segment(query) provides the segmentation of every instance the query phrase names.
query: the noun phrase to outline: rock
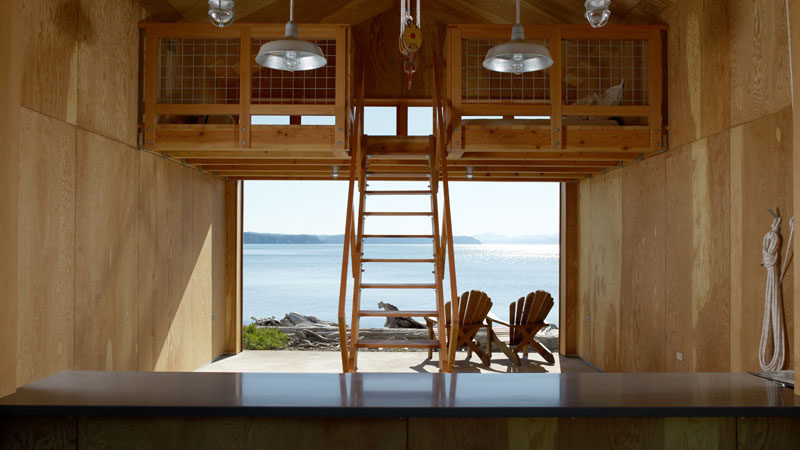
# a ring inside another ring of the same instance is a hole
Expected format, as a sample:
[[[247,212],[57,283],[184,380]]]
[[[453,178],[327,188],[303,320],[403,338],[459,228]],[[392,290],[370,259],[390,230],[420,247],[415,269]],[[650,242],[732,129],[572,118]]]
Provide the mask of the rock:
[[[274,317],[266,318],[259,319],[254,317],[250,317],[255,325],[260,327],[269,326],[279,326],[280,322]]]
[[[386,328],[397,328],[420,329],[426,328],[425,325],[409,317],[387,317],[384,326]],[[395,306],[391,304],[383,302],[379,302],[377,307],[386,311],[398,311],[399,309]]]
[[[306,316],[293,312],[288,313],[279,323],[279,325],[286,326],[301,326],[314,325],[333,326],[337,326],[337,324],[333,322],[325,321],[317,318],[313,316]]]

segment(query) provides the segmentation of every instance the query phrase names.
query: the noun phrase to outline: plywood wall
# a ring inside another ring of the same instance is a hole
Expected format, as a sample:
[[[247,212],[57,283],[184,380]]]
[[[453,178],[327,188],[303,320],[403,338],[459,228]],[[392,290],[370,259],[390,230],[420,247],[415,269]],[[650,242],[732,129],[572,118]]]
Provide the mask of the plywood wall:
[[[19,38],[20,22],[20,4],[13,0],[0,0],[0,7],[4,12],[0,17],[0,52],[5,60],[0,65],[0,90],[3,94],[0,98],[0,152],[3,156],[3,162],[0,166],[0,242],[0,298],[0,346],[0,397],[13,392],[16,386],[16,335],[17,331],[16,316],[17,304],[18,240],[17,242],[19,201],[19,114],[21,75],[21,43]]]
[[[62,369],[72,367],[74,359],[75,309],[75,212],[76,128],[71,124],[25,108],[20,108],[21,129],[20,198],[21,207],[19,218],[19,298],[26,300],[18,302],[17,321],[22,324],[18,331],[18,350],[20,354],[37,355],[36,362],[31,358],[17,358],[17,378],[21,380],[37,379]]]
[[[18,192],[19,214],[13,214],[20,271],[14,271],[20,294],[14,296],[15,339],[11,384],[22,385],[64,369],[137,370],[192,370],[221,354],[225,344],[224,323],[225,181],[137,149],[138,22],[143,12],[134,0],[126,0],[110,8],[96,0],[62,1],[29,0],[23,4],[24,42],[21,70],[26,74],[16,108],[21,136]],[[2,374],[8,373],[4,356]]]
[[[762,237],[769,229],[771,219],[764,208],[780,209],[786,223],[783,230],[788,236],[788,221],[792,214],[792,118],[785,8],[784,2],[707,1],[676,1],[660,17],[668,26],[668,56],[669,152],[580,183],[579,192],[592,200],[579,199],[581,308],[594,315],[580,323],[579,338],[582,355],[602,369],[616,371],[740,371],[759,370],[757,352],[761,330],[766,273],[761,264]],[[790,274],[782,287],[789,342],[794,342],[794,280]],[[611,268],[596,263],[608,260],[608,247],[617,245],[620,233],[611,223],[621,226],[621,258],[610,260]],[[608,295],[609,277],[620,280],[619,294]],[[621,179],[620,194],[606,187]],[[615,330],[610,316],[619,316],[619,326]],[[786,367],[794,367],[791,356]]]
[[[444,64],[442,52],[446,25],[429,18],[422,25],[423,43],[416,57],[417,71],[414,75],[411,90],[408,89],[407,77],[404,71],[404,59],[398,49],[397,39],[399,28],[396,10],[390,9],[385,12],[359,24],[353,28],[353,40],[357,47],[356,54],[365,64],[365,98],[416,98],[431,99],[433,95],[433,48],[439,48],[440,65]]]

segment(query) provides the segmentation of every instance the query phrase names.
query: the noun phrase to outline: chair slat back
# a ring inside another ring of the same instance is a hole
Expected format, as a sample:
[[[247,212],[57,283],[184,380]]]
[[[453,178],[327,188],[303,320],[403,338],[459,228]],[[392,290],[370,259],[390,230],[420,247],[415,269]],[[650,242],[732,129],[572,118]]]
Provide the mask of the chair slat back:
[[[511,344],[515,344],[520,343],[524,335],[518,331],[518,327],[543,322],[547,315],[555,304],[552,297],[548,292],[541,290],[529,293],[526,297],[522,297],[515,302],[510,303],[510,312],[509,323],[516,326],[511,328],[509,340]]]
[[[462,293],[459,303],[459,313],[460,325],[463,329],[468,326],[482,324],[486,317],[492,306],[491,300],[485,292],[474,290]],[[447,302],[445,306],[445,310],[448,326],[452,323],[451,308],[451,303]],[[466,339],[472,339],[477,334],[478,328],[475,328],[465,335]]]

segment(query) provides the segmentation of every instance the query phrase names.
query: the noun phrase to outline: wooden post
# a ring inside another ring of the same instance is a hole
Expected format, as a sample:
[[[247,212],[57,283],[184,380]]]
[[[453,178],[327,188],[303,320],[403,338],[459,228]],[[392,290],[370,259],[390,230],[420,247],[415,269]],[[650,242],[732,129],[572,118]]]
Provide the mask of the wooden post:
[[[225,230],[225,353],[239,353],[242,349],[241,333],[242,329],[242,262],[243,200],[243,181],[231,181],[226,183],[225,190],[225,211],[226,215]]]
[[[239,105],[240,109],[239,116],[239,146],[242,148],[251,148],[251,115],[250,106],[252,102],[251,97],[251,74],[250,70],[251,52],[251,28],[242,28],[240,38],[240,59],[239,63],[240,73],[240,92]]]
[[[452,133],[450,137],[450,142],[447,148],[457,155],[463,154],[463,132],[461,124],[461,79],[462,75],[461,70],[462,45],[461,30],[456,28],[451,32],[450,49],[450,59],[447,66],[451,85],[451,119]]]
[[[0,397],[13,393],[16,386],[17,345],[16,341],[17,329],[18,226],[19,214],[19,119],[21,81],[20,2],[12,0],[2,0],[3,15],[0,19],[0,46],[4,60],[0,68],[0,90],[3,94],[0,98],[0,151],[3,156],[3,163],[0,167],[0,245],[0,288],[2,292],[0,299],[0,377]]]
[[[347,77],[348,41],[347,37],[348,29],[345,27],[341,27],[337,30],[336,37],[336,78],[335,111],[335,127],[334,148],[337,150],[344,150],[347,145],[345,138],[345,131],[348,117],[347,110]]]
[[[662,105],[663,86],[662,77],[662,34],[660,29],[653,29],[648,43],[649,59],[649,68],[648,66],[650,84],[649,87],[649,97],[651,110],[649,118],[649,122],[651,133],[651,151],[656,152],[666,149],[663,142]]]
[[[551,144],[553,149],[560,149],[563,147],[562,102],[562,86],[561,82],[563,78],[561,52],[562,47],[561,32],[560,27],[553,30],[550,41],[550,52],[554,63],[551,69],[550,86],[550,94],[551,110],[550,114],[551,128]]]
[[[787,0],[789,42],[791,65],[792,100],[793,114],[793,174],[793,208],[795,212],[800,211],[800,176],[796,175],[800,173],[800,6],[794,1]],[[793,349],[795,369],[794,373],[795,381],[794,393],[800,396],[800,372],[796,367],[800,362],[800,313],[800,265],[795,257],[794,268],[794,324],[794,342],[789,344],[789,348]],[[800,239],[794,241],[794,255],[800,254]]]
[[[560,183],[560,244],[559,299],[559,353],[563,356],[577,354],[578,267],[578,183]]]
[[[145,30],[145,46],[144,93],[145,97],[144,102],[144,129],[142,146],[150,151],[155,149],[156,141],[155,136],[156,118],[155,107],[156,109],[158,82],[157,78],[158,60],[158,40],[155,34],[149,30]]]
[[[405,103],[400,103],[397,105],[396,118],[396,136],[408,136],[408,105]]]

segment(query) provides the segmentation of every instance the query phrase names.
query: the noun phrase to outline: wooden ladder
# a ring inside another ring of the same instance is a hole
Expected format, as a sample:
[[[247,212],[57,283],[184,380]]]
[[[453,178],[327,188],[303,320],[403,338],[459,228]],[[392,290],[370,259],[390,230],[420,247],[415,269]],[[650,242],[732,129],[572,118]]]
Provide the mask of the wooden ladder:
[[[363,134],[364,104],[363,69],[355,74],[353,107],[350,115],[351,137],[351,157],[339,298],[338,320],[343,372],[353,373],[357,370],[358,350],[364,348],[412,348],[439,349],[439,364],[441,372],[452,372],[455,353],[453,336],[457,336],[459,325],[458,315],[451,318],[450,339],[448,340],[444,305],[443,278],[449,267],[450,298],[455,312],[460,307],[456,284],[452,227],[450,212],[446,143],[448,139],[444,118],[444,106],[439,85],[438,51],[434,55],[434,136],[430,136],[427,150],[404,151],[397,145],[390,146],[393,150],[380,149],[371,152]],[[361,317],[435,317],[437,321],[437,339],[401,341],[358,339]],[[435,304],[431,310],[386,311],[361,309],[361,293],[363,289],[393,289],[408,290],[429,289],[435,292]],[[364,241],[373,238],[391,238],[404,239],[423,238],[432,240],[432,258],[382,258],[364,257]],[[362,274],[373,263],[389,263],[404,265],[432,264],[434,280],[414,283],[363,283]],[[431,234],[365,234],[365,223],[369,217],[410,216],[429,217],[431,221]],[[427,196],[430,200],[430,209],[425,211],[400,212],[372,211],[367,209],[367,198],[378,198],[387,196]],[[428,181],[428,188],[382,190],[370,189],[369,180]],[[353,288],[351,324],[348,336],[345,306],[348,278],[348,266],[352,268]],[[415,160],[419,165],[414,172],[387,165],[375,164],[380,160]],[[444,202],[441,232],[439,226],[438,188],[441,181]],[[359,199],[358,213],[354,215],[356,195]]]
[[[357,370],[358,350],[365,348],[407,348],[440,349],[440,369],[448,371],[444,306],[439,259],[440,246],[438,201],[437,197],[438,179],[434,170],[435,146],[432,138],[428,154],[390,153],[370,154],[367,148],[358,162],[361,168],[358,178],[359,206],[356,220],[357,230],[355,237],[356,244],[353,259],[354,281],[351,322],[349,340],[349,355],[345,368],[349,373]],[[362,339],[358,337],[361,317],[432,317],[438,320],[438,339],[394,340]],[[431,290],[435,291],[435,303],[430,310],[410,310],[390,311],[361,309],[361,294],[364,289]],[[366,241],[374,238],[415,239],[423,238],[431,240],[432,258],[379,258],[365,257],[364,245]],[[408,265],[431,264],[433,279],[429,281],[422,280],[414,283],[397,283],[389,281],[380,283],[364,283],[362,274],[369,271],[370,266],[375,263],[391,263],[397,267]],[[366,222],[372,217],[428,217],[431,223],[431,234],[365,234]],[[389,196],[424,196],[430,199],[430,208],[424,211],[370,211],[371,200]],[[399,159],[422,159],[428,170],[409,173],[398,171],[376,171],[375,162],[380,159]],[[408,181],[428,181],[428,189],[421,189],[417,186],[413,189],[378,190],[370,188],[370,180],[376,178],[382,180],[403,179],[396,184]]]

